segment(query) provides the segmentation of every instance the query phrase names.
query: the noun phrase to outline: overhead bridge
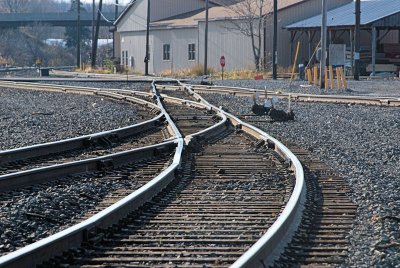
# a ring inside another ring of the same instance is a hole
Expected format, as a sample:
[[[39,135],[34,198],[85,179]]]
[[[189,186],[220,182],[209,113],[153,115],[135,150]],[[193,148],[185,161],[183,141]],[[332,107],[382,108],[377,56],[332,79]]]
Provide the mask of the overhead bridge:
[[[0,13],[0,28],[13,28],[25,26],[31,26],[37,24],[41,24],[53,26],[63,26],[61,27],[76,26],[77,24],[77,12],[61,12],[57,13]],[[101,26],[112,26],[112,24],[115,19],[115,13],[111,12],[105,12],[101,18],[100,23]],[[80,17],[80,24],[83,26],[91,26],[92,24],[93,13],[87,12],[81,12]],[[95,17],[97,18],[97,12]]]

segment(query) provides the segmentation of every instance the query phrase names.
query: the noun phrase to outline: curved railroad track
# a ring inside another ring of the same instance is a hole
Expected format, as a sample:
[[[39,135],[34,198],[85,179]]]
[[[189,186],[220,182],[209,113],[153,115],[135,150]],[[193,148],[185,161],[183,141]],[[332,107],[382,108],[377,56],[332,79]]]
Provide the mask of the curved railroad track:
[[[16,267],[29,263],[35,258],[35,263],[47,266],[69,265],[87,267],[145,267],[187,267],[219,266],[252,267],[306,265],[343,265],[349,243],[345,234],[351,229],[356,207],[347,197],[349,189],[344,181],[333,173],[325,164],[311,157],[308,152],[291,143],[287,145],[300,159],[305,168],[303,182],[303,169],[296,157],[281,143],[260,130],[210,104],[196,93],[210,92],[209,88],[185,85],[173,86],[153,83],[152,97],[149,93],[117,90],[91,90],[100,95],[109,94],[116,98],[126,100],[134,96],[143,100],[155,100],[172,139],[161,155],[157,148],[155,155],[162,156],[164,170],[158,166],[159,174],[152,180],[137,190],[128,195],[132,188],[111,194],[100,203],[98,207],[85,215],[86,220],[59,233],[0,258],[0,265]],[[394,105],[397,101],[369,100],[362,99],[360,103],[376,105]],[[253,91],[220,89],[222,93],[237,95],[253,95]],[[61,87],[57,90],[76,91],[81,89]],[[164,158],[175,151],[173,158]],[[38,253],[42,258],[36,260]]]
[[[285,93],[269,91],[265,92],[265,90],[235,87],[211,86],[195,85],[191,85],[192,90],[198,93],[212,93],[225,94],[239,96],[254,96],[255,93],[263,94],[267,93],[271,97],[275,97],[283,99],[289,99],[293,101],[310,102],[334,103],[351,104],[351,105],[355,104],[370,105],[379,106],[396,107],[400,107],[400,98],[390,97],[369,97],[365,96],[327,95],[302,94],[300,93]]]
[[[0,253],[4,253],[40,239],[75,223],[84,220],[81,216],[85,213],[102,210],[94,205],[108,204],[122,198],[145,184],[170,165],[171,153],[176,146],[174,140],[168,141],[173,133],[169,133],[164,123],[165,119],[156,105],[113,93],[95,92],[90,89],[73,89],[83,94],[99,94],[103,96],[121,99],[140,104],[146,108],[139,109],[143,119],[154,118],[128,127],[60,141],[36,145],[0,152],[0,165],[3,173],[0,177],[2,196],[0,202],[1,206],[2,228],[6,228],[8,233],[5,237],[5,244],[9,239],[12,243],[1,247]],[[91,189],[87,192],[69,193],[74,190],[74,184],[80,184],[98,188]],[[44,212],[29,205],[39,200]],[[17,84],[19,88],[36,87],[30,84]],[[77,207],[70,213],[69,206]],[[40,90],[47,90],[47,86],[42,86]],[[9,222],[11,214],[15,222]],[[18,204],[24,206],[19,209]],[[25,233],[18,233],[22,229]],[[60,198],[57,193],[62,193]],[[56,216],[51,213],[61,214]],[[34,232],[37,227],[39,232]]]
[[[278,267],[287,267],[304,265],[319,266],[336,266],[345,264],[350,243],[348,238],[348,234],[352,227],[355,217],[357,207],[349,198],[349,188],[346,182],[332,171],[326,164],[311,156],[309,152],[294,144],[289,144],[285,143],[288,147],[300,160],[305,170],[305,180],[307,191],[305,203],[305,209],[303,213],[300,226],[296,231],[291,242],[287,245],[280,256],[271,266]],[[244,116],[245,120],[249,120],[253,123],[266,123],[265,117],[258,121],[254,120],[252,116]],[[222,94],[227,94],[223,89]]]

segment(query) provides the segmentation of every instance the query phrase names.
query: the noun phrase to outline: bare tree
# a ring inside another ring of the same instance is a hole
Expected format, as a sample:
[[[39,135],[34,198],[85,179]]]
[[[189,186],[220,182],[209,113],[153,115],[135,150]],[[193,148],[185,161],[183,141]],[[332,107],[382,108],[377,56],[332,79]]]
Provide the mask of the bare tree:
[[[29,12],[40,13],[51,12],[55,12],[59,11],[59,7],[60,3],[58,3],[54,0],[30,0],[28,4],[27,5],[27,9]]]
[[[0,1],[0,9],[2,12],[13,13],[22,12],[26,12],[27,5],[29,1],[30,0],[4,0]]]
[[[252,51],[253,53],[255,66],[257,70],[260,70],[262,66],[262,33],[264,21],[271,15],[272,9],[272,0],[225,0],[223,5],[230,10],[232,14],[231,18],[228,18],[226,24],[226,28],[232,30],[237,30],[246,36],[250,37],[252,46]]]
[[[54,0],[0,0],[0,12],[7,13],[15,13],[36,12],[36,13],[43,12],[55,12],[59,10],[62,3],[59,3]]]

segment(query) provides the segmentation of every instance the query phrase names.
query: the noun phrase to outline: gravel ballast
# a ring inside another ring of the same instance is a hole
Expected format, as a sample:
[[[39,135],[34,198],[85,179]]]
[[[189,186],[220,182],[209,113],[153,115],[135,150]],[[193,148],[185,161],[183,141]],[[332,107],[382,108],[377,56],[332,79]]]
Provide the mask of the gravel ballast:
[[[363,267],[367,266],[398,267],[400,262],[400,116],[400,108],[371,107],[355,105],[323,104],[313,103],[292,103],[297,118],[291,122],[260,123],[260,127],[273,136],[298,144],[311,151],[313,155],[327,163],[330,167],[347,180],[352,190],[352,198],[358,206],[357,216],[353,230],[349,233],[351,245],[350,257],[346,266]],[[121,103],[96,97],[70,94],[6,89],[0,89],[0,133],[3,138],[0,142],[0,150],[13,148],[78,136],[129,125],[136,122],[136,110],[134,105]],[[349,81],[349,91],[322,91],[321,93],[333,95],[337,94],[400,97],[400,80],[391,80],[373,81]],[[304,88],[299,86],[306,83],[297,81],[290,88],[287,80],[269,81],[242,81],[214,81],[215,84],[265,89],[286,92],[319,93],[318,87]],[[209,101],[221,105],[234,114],[251,114],[252,98],[246,98],[215,94],[204,94]],[[280,102],[278,108],[286,109],[286,102]],[[111,88],[119,86],[112,84]]]
[[[327,90],[314,86],[309,86],[306,81],[292,81],[292,83],[288,80],[231,80],[223,81],[217,80],[212,82],[216,85],[232,86],[259,89],[264,89],[266,86],[268,90],[277,92],[288,93],[296,93],[330,95],[360,95],[372,97],[380,96],[383,97],[391,97],[400,98],[400,79],[389,79],[385,80],[364,80],[360,81],[348,80],[348,90],[341,89],[337,90],[336,88]]]
[[[4,150],[79,136],[122,127],[137,123],[137,110],[134,104],[119,102],[105,98],[83,95],[12,89],[6,89],[0,88],[0,136],[3,137],[0,142],[0,150]]]
[[[3,150],[90,134],[122,127],[134,124],[139,121],[138,112],[136,104],[121,102],[101,97],[72,94],[0,88],[0,129],[1,136],[0,149]],[[100,173],[65,178],[49,182],[4,193],[0,197],[0,256],[18,248],[48,236],[65,228],[92,209],[110,193],[118,189],[137,189],[143,183],[130,177],[144,178],[139,169],[125,172],[123,176],[116,176],[117,172],[110,175]]]
[[[352,190],[352,198],[358,206],[357,217],[354,223],[354,228],[349,235],[351,244],[350,257],[346,265],[358,267],[367,266],[396,267],[400,262],[400,177],[400,108],[389,108],[352,105],[306,103],[292,103],[296,116],[296,121],[267,123],[259,123],[260,127],[273,136],[302,146],[311,151],[313,155],[327,163],[330,167],[347,180]],[[252,98],[213,94],[204,94],[205,98],[216,104],[221,105],[234,114],[251,114]],[[228,81],[229,86],[243,86],[260,89],[261,81],[241,81],[237,84],[233,81]],[[375,88],[377,81],[371,81],[372,85],[368,85],[370,91],[374,93],[385,92],[387,85],[381,81],[380,86]],[[276,86],[276,82],[262,81],[262,85],[273,91]],[[278,109],[287,109],[287,103],[282,102],[278,104]],[[393,95],[400,94],[396,90],[392,87]],[[365,88],[365,82],[358,86]]]

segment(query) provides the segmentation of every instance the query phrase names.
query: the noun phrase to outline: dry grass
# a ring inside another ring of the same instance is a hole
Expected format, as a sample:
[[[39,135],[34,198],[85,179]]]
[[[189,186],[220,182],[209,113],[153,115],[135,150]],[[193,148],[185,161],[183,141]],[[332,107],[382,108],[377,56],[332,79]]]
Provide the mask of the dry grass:
[[[113,73],[112,70],[103,68],[93,68],[90,66],[84,66],[80,69],[78,68],[74,71],[79,72],[93,73],[104,74],[111,74]]]
[[[203,74],[203,69],[204,69],[203,65],[199,64],[196,65],[189,69],[175,70],[176,71],[168,70],[162,71],[160,74],[164,76],[168,76],[187,77],[193,77],[202,76]],[[213,74],[214,73],[214,69],[210,67],[208,67],[207,70],[209,74]]]
[[[272,76],[272,70],[262,71],[258,71],[251,69],[241,69],[243,70],[238,70],[224,71],[224,79],[239,80],[239,79],[248,80],[252,80],[259,76],[263,78],[268,78]],[[203,75],[203,65],[199,64],[190,69],[176,70],[175,71],[167,70],[159,73],[164,76],[187,77],[197,77]],[[220,69],[216,70],[212,68],[208,68],[208,72],[210,75],[211,79],[219,80],[222,79],[222,74]],[[278,67],[277,71],[279,76],[279,74],[285,74],[290,75],[292,71],[292,67]]]
[[[0,57],[0,65],[10,65],[14,64],[14,61],[10,59],[7,59],[1,56]]]

